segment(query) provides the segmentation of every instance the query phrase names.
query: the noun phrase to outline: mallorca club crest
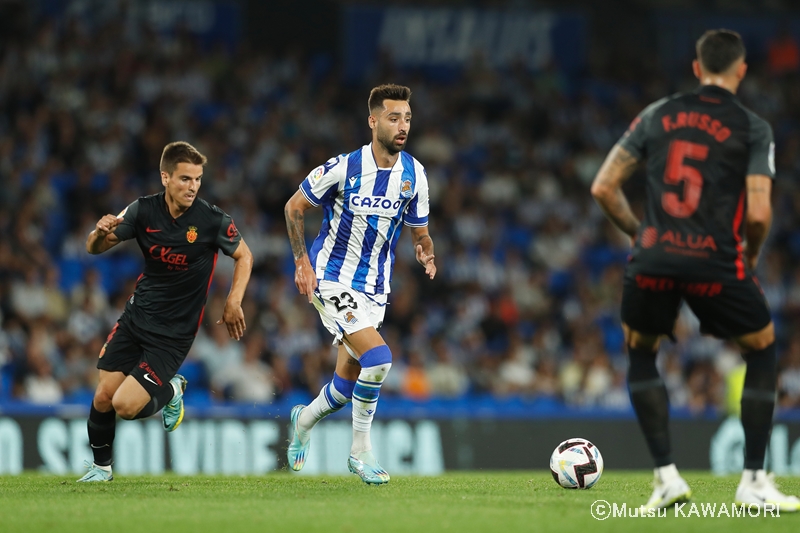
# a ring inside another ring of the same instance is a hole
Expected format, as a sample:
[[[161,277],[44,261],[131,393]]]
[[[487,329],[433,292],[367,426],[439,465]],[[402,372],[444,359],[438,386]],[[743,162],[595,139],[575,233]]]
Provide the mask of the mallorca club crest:
[[[189,243],[194,243],[198,237],[197,228],[193,226],[189,226],[186,236]]]
[[[402,198],[410,198],[412,195],[412,185],[410,180],[403,180],[401,183],[400,194]]]
[[[351,311],[348,311],[345,316],[345,321],[349,324],[354,324],[357,322],[357,318],[353,315]]]

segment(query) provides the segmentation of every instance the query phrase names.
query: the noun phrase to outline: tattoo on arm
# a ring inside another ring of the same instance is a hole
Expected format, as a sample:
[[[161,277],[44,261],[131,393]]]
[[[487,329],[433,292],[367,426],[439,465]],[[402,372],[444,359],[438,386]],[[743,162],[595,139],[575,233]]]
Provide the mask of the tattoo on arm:
[[[617,144],[612,150],[598,173],[594,186],[599,192],[595,196],[598,203],[608,218],[622,231],[631,236],[635,236],[641,224],[633,213],[621,187],[624,182],[631,176],[638,164],[638,160],[626,150]]]
[[[615,188],[619,188],[632,174],[635,170],[638,164],[638,160],[626,150],[619,145],[615,145],[599,171],[596,179],[596,183],[602,185]]]
[[[302,211],[298,209],[291,210],[285,209],[285,217],[291,246],[294,256],[294,260],[296,261],[307,254],[304,236],[304,216]]]

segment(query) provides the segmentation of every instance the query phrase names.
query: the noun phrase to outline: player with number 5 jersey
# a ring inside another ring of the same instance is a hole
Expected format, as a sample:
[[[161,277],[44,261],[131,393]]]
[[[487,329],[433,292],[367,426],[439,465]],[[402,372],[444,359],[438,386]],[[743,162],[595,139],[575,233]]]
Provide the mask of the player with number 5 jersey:
[[[681,304],[685,302],[699,319],[701,332],[736,342],[741,347],[747,370],[741,400],[741,417],[745,439],[744,471],[735,496],[737,503],[779,506],[781,511],[798,511],[800,499],[781,493],[764,471],[765,453],[774,411],[777,374],[774,328],[768,306],[755,276],[756,264],[771,223],[770,192],[775,175],[773,134],[769,124],[741,104],[735,95],[747,69],[744,44],[739,34],[728,30],[709,30],[697,42],[697,57],[692,68],[701,85],[694,91],[667,97],[647,107],[635,120],[605,160],[592,186],[592,193],[607,217],[635,243],[624,279],[621,314],[629,356],[628,383],[631,401],[655,464],[655,488],[646,508],[663,508],[690,498],[691,490],[674,465],[668,428],[669,402],[666,388],[655,363],[661,336],[671,336]],[[646,205],[643,223],[633,214],[621,188],[641,160],[646,160]]]
[[[424,167],[404,150],[411,126],[410,91],[407,87],[389,84],[373,88],[368,99],[368,123],[372,133],[372,142],[350,153],[333,158],[310,173],[285,208],[287,228],[295,259],[297,288],[315,307],[338,348],[338,358],[333,378],[308,406],[296,405],[291,414],[293,436],[287,451],[288,465],[294,470],[302,470],[308,455],[312,428],[323,418],[352,402],[353,438],[348,468],[369,485],[389,482],[389,475],[379,464],[372,451],[370,431],[381,387],[391,366],[392,354],[378,332],[383,321],[395,257],[395,250],[403,226],[410,226],[416,257],[431,280],[436,274],[432,240],[428,233],[428,185]],[[306,250],[304,235],[304,211],[320,205],[323,209],[322,227],[310,250]]]

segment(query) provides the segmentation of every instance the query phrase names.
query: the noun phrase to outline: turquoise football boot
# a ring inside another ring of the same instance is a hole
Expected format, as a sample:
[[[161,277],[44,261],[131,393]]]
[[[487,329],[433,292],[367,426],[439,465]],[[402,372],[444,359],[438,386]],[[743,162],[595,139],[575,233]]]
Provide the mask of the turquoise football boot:
[[[99,467],[93,463],[89,463],[88,461],[84,461],[84,467],[90,470],[81,478],[76,482],[107,482],[113,480],[113,476],[111,471],[107,471]]]
[[[185,411],[184,407],[183,396],[188,382],[182,375],[176,374],[169,382],[175,385],[179,392],[173,396],[172,400],[162,409],[162,420],[165,431],[170,432],[174,431],[181,423],[184,418]]]
[[[300,414],[306,406],[304,405],[297,405],[292,408],[290,416],[291,424],[293,432],[292,439],[288,447],[287,452],[288,466],[295,471],[300,471],[304,466],[310,446],[310,438],[304,443],[301,442],[298,432],[298,423]]]
[[[390,476],[380,465],[371,450],[363,452],[357,454],[357,456],[351,455],[348,460],[348,467],[351,472],[358,475],[366,484],[387,484],[390,480]]]

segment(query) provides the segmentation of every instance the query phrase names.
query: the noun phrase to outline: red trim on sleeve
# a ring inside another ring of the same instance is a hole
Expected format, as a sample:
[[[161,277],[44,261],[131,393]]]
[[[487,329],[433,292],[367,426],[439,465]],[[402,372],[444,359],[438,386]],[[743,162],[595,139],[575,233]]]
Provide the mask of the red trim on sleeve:
[[[218,256],[218,251],[214,253],[214,257],[212,266],[212,270],[210,274],[207,286],[205,298],[207,300],[208,295],[213,278],[214,273]],[[195,335],[196,335],[202,322],[204,315],[205,303],[201,309],[201,311],[196,328]]]
[[[733,233],[736,244],[737,256],[735,262],[737,273],[737,279],[741,280],[745,279],[745,271],[743,255],[742,237],[740,233],[741,225],[744,217],[745,195],[745,191],[742,189],[733,222]]]

